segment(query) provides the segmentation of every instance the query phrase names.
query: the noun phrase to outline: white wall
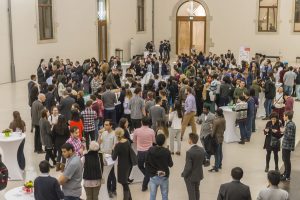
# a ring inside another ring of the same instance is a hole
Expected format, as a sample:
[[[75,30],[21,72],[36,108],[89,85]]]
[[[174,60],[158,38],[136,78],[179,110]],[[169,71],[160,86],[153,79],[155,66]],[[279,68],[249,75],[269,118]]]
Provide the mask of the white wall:
[[[16,0],[12,0],[13,40],[14,38],[14,49],[16,72],[16,81],[30,78],[30,74],[35,73],[40,59],[44,58],[47,60],[51,57],[58,55],[62,58],[68,58],[82,62],[83,58],[98,57],[97,32],[97,19],[96,0],[54,0],[54,25],[56,29],[56,41],[51,43],[39,43],[37,38],[37,0],[28,0],[24,1]],[[0,42],[1,68],[0,83],[9,81],[9,53],[7,34],[8,36],[7,19],[2,15],[6,15],[6,1],[2,0],[0,3],[1,12],[0,10],[0,22],[1,26],[0,33]]]
[[[237,55],[240,47],[245,46],[250,47],[252,55],[253,55],[257,52],[269,55],[282,56],[282,59],[294,63],[296,56],[300,56],[300,33],[293,33],[293,23],[294,1],[287,1],[279,0],[278,30],[277,33],[257,33],[258,0],[242,0],[210,1],[206,0],[205,2],[209,8],[210,16],[212,16],[210,23],[210,37],[212,40],[213,46],[208,50],[218,53],[223,53],[230,49]],[[156,0],[155,13],[155,42],[158,46],[159,41],[165,39],[170,39],[171,41],[174,26],[175,14],[173,17],[173,10],[178,0],[174,0],[162,1]],[[173,43],[173,52],[175,52],[175,43]]]
[[[132,51],[133,55],[143,54],[146,42],[151,41],[152,37],[152,0],[145,0],[145,31],[141,32],[137,32],[137,0],[110,0],[109,10],[110,14],[109,23],[109,30],[108,34],[109,42],[109,55],[115,55],[115,48],[120,48],[124,50],[124,60],[130,60],[130,39],[133,38],[134,40],[134,45]]]
[[[0,84],[3,83],[10,82],[10,62],[9,43],[8,20],[7,5],[7,1],[1,0],[0,3],[0,22],[1,26],[0,31],[0,72],[1,70],[0,77]]]

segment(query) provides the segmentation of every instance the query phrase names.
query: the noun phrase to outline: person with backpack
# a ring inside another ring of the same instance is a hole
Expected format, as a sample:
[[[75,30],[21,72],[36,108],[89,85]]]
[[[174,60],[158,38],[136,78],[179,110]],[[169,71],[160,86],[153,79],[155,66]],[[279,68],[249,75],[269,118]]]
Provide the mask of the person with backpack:
[[[0,153],[0,191],[5,189],[7,187],[8,177],[9,175],[8,170],[4,163],[2,161],[2,156]]]

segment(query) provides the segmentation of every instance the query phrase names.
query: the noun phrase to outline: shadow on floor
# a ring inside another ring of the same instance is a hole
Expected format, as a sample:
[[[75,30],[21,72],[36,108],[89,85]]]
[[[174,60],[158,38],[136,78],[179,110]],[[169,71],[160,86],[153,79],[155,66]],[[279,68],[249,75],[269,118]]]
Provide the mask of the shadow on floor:
[[[291,161],[292,165],[291,179],[290,182],[281,182],[279,186],[283,189],[289,192],[290,198],[290,200],[296,200],[300,199],[300,143],[298,143],[298,144],[295,151],[293,152],[292,153]]]

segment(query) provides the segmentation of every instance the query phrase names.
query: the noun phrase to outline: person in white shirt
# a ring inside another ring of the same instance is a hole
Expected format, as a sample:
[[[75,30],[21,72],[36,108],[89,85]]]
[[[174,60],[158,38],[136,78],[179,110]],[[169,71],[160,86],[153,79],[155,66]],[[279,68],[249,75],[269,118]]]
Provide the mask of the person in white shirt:
[[[170,148],[171,154],[174,154],[174,141],[176,137],[177,143],[177,148],[176,155],[180,155],[181,149],[181,140],[180,138],[181,134],[181,130],[182,112],[182,106],[180,102],[176,100],[174,110],[169,115],[169,120],[172,124],[171,123],[170,140]]]
[[[115,145],[117,142],[117,141],[112,125],[113,124],[111,120],[110,119],[106,119],[104,122],[104,128],[99,131],[98,142],[100,145],[101,151],[106,154],[112,154],[112,150],[113,150]],[[108,193],[110,198],[114,198],[112,197],[116,196],[116,179],[114,167],[112,167],[112,168],[107,179],[107,187]]]
[[[288,192],[279,188],[278,185],[280,182],[280,173],[279,171],[271,170],[270,172],[269,170],[267,177],[268,175],[269,186],[265,189],[261,190],[258,195],[257,200],[287,200],[289,199],[289,195]]]

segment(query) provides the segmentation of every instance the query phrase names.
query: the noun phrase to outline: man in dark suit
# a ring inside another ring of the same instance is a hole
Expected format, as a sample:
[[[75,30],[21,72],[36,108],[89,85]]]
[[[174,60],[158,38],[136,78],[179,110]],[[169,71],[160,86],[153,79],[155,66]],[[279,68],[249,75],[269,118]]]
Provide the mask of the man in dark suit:
[[[203,178],[203,170],[202,165],[206,165],[205,153],[204,149],[201,147],[197,145],[198,139],[199,141],[199,137],[198,135],[194,133],[190,133],[189,135],[189,139],[188,141],[191,146],[191,147],[186,153],[186,161],[185,165],[184,170],[181,175],[184,178],[188,193],[189,199],[190,200],[199,200],[200,198],[200,192],[199,188],[200,186],[200,182]]]
[[[242,183],[240,181],[243,176],[243,171],[240,167],[236,167],[231,170],[231,175],[233,179],[233,181],[228,183],[222,184],[220,187],[220,188],[217,200],[251,200],[251,195],[249,186],[245,185]]]
[[[67,121],[68,122],[71,118],[71,110],[72,106],[75,102],[75,100],[71,97],[70,96],[68,92],[69,91],[64,91],[63,95],[63,99],[62,97],[59,107],[59,110],[61,114],[65,116],[65,118]]]
[[[50,167],[50,165],[48,161],[45,160],[40,162],[39,167],[40,171],[42,174],[34,180],[34,195],[35,199],[40,200],[57,200],[64,199],[64,195],[61,189],[57,179],[54,178],[49,175]]]

